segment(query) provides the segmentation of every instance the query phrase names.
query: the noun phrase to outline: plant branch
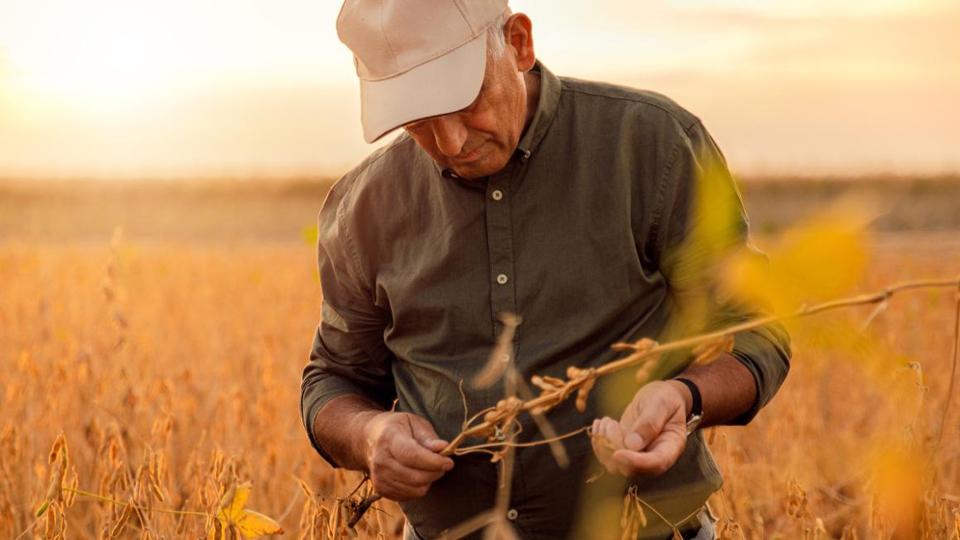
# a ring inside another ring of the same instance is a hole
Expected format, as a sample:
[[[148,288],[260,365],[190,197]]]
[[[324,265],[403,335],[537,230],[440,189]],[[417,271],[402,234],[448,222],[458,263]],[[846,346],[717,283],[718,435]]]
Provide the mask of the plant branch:
[[[938,432],[937,441],[933,451],[938,450],[941,444],[952,401],[956,379],[956,375],[958,360],[958,356],[960,356],[960,284],[958,284],[956,293],[955,306],[954,329],[954,335],[952,351],[951,368],[950,376],[944,409],[942,414]]]
[[[771,323],[801,318],[836,309],[886,302],[897,293],[909,290],[952,287],[960,288],[960,278],[948,279],[930,279],[901,282],[876,292],[833,300],[810,306],[805,305],[790,313],[761,317],[733,325],[719,330],[651,346],[620,343],[612,345],[615,349],[635,351],[625,357],[601,365],[584,375],[587,370],[575,369],[574,373],[582,375],[569,378],[556,388],[544,391],[541,395],[520,405],[520,410],[526,412],[536,410],[541,413],[553,408],[574,392],[592,384],[596,378],[636,366],[665,353],[690,349],[697,346],[717,341],[731,335],[764,326]],[[486,435],[501,425],[506,417],[515,417],[515,412],[502,404],[489,410],[484,417],[484,421],[467,428],[457,435],[440,454],[452,456],[467,438]]]
[[[213,515],[205,512],[178,510],[163,508],[156,508],[136,505],[96,493],[90,492],[84,490],[71,488],[64,488],[65,491],[70,491],[82,496],[92,499],[104,502],[108,502],[117,505],[126,506],[130,506],[135,509],[148,512],[156,512],[177,515],[183,515],[205,517],[214,517]]]
[[[611,346],[614,350],[633,351],[626,356],[591,369],[568,368],[566,380],[554,379],[545,384],[538,384],[535,376],[533,383],[544,390],[539,396],[521,401],[514,397],[500,401],[497,405],[479,412],[464,422],[463,429],[440,453],[446,456],[480,452],[491,454],[495,461],[505,458],[504,454],[516,448],[552,443],[589,430],[589,425],[561,435],[550,434],[546,439],[524,443],[515,443],[509,438],[463,447],[464,442],[471,437],[489,437],[497,432],[508,433],[509,425],[521,411],[540,417],[576,393],[579,407],[597,378],[643,364],[665,353],[693,349],[702,346],[708,350],[720,342],[729,342],[729,336],[777,322],[802,318],[837,309],[867,305],[877,305],[870,319],[883,309],[894,295],[908,290],[946,288],[957,288],[957,308],[954,329],[954,343],[950,384],[938,440],[938,446],[951,402],[960,348],[960,277],[951,279],[926,279],[900,282],[875,292],[832,300],[809,306],[803,305],[792,312],[756,318],[714,331],[660,344],[648,339],[642,339],[635,343],[616,343]],[[361,512],[353,515],[350,520],[355,525],[362,516]],[[641,500],[651,510],[659,515],[654,509]],[[493,519],[485,513],[483,519]]]

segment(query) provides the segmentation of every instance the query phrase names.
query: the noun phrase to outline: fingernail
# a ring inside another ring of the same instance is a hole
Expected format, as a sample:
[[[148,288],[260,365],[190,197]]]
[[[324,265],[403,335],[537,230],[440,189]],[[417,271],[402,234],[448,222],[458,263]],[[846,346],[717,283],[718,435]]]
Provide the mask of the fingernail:
[[[643,440],[640,436],[635,433],[631,433],[627,434],[624,440],[626,446],[630,449],[636,451],[641,451],[644,447]]]

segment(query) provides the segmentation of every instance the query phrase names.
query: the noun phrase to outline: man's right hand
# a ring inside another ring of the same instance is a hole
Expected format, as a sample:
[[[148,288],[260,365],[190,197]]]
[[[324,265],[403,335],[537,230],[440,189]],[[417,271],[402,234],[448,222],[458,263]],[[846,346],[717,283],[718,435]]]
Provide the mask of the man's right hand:
[[[381,496],[398,501],[417,499],[426,495],[432,483],[455,466],[453,460],[439,453],[449,443],[440,439],[428,421],[421,417],[412,414],[399,412],[380,412],[371,417],[365,424],[363,430],[363,439],[366,443],[365,458],[367,469],[374,488]]]

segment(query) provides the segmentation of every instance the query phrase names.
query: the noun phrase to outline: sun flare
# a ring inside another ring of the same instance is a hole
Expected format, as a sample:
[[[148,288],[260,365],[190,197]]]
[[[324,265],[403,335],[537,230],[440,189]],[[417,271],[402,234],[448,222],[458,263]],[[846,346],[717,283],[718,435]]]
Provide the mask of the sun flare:
[[[170,29],[165,29],[145,11],[130,2],[98,2],[92,10],[71,14],[48,18],[44,25],[44,39],[37,39],[36,33],[21,31],[4,49],[6,68],[14,85],[31,94],[54,98],[58,101],[88,102],[92,100],[112,100],[146,96],[175,82],[177,73],[185,67],[183,59],[189,57]]]

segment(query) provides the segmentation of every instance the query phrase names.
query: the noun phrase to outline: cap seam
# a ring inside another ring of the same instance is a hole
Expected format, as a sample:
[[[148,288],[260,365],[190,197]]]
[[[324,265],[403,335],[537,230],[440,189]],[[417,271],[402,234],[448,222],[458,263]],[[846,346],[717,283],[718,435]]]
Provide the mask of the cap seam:
[[[416,118],[410,119],[385,130],[375,137],[371,142],[374,142],[388,133],[404,125],[405,123],[416,120]],[[486,52],[482,51],[480,59],[482,66],[481,71],[485,73],[486,65]],[[443,112],[439,112],[423,118],[453,113],[459,111],[462,107]],[[482,88],[482,75],[481,80],[477,88],[476,92],[473,96],[472,100],[476,98]],[[361,84],[360,86],[361,90],[361,96],[364,93],[365,85]],[[367,130],[365,126],[363,130]]]
[[[379,24],[380,28],[383,38],[392,57],[395,65],[399,65],[398,55],[396,54],[388,36],[384,27],[383,15],[384,11],[384,0],[380,0],[381,9],[379,11]]]
[[[453,3],[467,24],[471,31],[474,35],[475,38],[478,33],[473,27],[472,23],[464,12],[462,8],[460,0],[455,0]]]
[[[394,78],[404,74],[447,54],[483,36],[483,32],[482,31],[469,39],[442,51],[415,65],[407,69],[393,74],[375,78],[368,78],[358,75],[359,78],[364,81],[374,82]],[[492,21],[482,29],[484,31],[491,26],[496,20]]]

